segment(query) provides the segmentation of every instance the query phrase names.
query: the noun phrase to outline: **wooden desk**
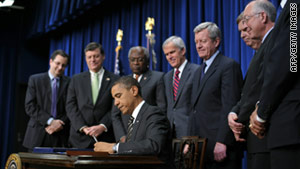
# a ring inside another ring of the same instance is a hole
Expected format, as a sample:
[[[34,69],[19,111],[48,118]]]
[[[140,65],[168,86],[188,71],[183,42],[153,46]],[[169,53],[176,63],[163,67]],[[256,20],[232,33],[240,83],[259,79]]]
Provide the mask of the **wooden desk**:
[[[71,155],[61,154],[51,154],[29,153],[21,152],[17,154],[11,154],[7,161],[6,165],[6,169],[51,169],[80,168],[94,168],[105,169],[120,168],[124,169],[129,168],[142,168],[151,169],[164,168],[165,164],[155,156],[142,156],[120,155],[110,155],[106,153],[86,152],[75,152],[77,153],[72,152]]]

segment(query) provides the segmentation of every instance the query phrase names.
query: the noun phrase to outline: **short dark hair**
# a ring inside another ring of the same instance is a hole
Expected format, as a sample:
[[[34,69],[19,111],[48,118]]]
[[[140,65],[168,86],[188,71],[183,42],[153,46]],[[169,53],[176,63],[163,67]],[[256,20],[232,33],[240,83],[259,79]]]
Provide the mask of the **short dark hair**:
[[[66,54],[64,50],[59,49],[57,50],[56,50],[52,53],[50,58],[52,59],[50,60],[55,60],[55,59],[57,55],[62,55],[60,56],[64,57],[68,59],[67,65],[69,62],[70,58],[68,54]]]
[[[98,48],[99,48],[101,54],[104,55],[105,55],[104,49],[103,49],[102,45],[96,42],[91,42],[85,47],[84,52],[86,53],[88,51],[93,51]]]
[[[138,89],[138,95],[141,96],[142,96],[141,89],[141,87],[137,80],[130,76],[124,76],[118,79],[118,80],[114,82],[112,87],[119,84],[120,85],[124,88],[128,90],[130,90],[132,86],[136,86]]]

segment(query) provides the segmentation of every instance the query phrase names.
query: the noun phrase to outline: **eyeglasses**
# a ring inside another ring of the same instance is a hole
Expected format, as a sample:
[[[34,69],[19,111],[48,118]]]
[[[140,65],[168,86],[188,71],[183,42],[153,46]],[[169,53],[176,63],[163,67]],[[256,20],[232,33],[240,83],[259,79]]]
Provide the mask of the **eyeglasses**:
[[[248,15],[244,15],[243,20],[243,22],[248,23],[248,22],[253,16],[263,13],[261,12],[257,13],[256,13],[252,15],[246,16]]]
[[[129,61],[132,62],[143,62],[144,60],[145,59],[140,57],[138,58],[130,58]]]

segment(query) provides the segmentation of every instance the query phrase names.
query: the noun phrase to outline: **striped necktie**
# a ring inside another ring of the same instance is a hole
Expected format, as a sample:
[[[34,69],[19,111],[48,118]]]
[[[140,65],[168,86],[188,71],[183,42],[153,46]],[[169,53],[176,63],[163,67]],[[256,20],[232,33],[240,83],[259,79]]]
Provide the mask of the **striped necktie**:
[[[130,116],[130,118],[128,122],[128,126],[127,133],[126,142],[130,141],[131,139],[133,128],[134,117],[132,116]]]
[[[174,100],[175,102],[176,98],[179,86],[179,82],[180,80],[179,75],[180,71],[177,69],[175,73],[173,85],[173,92]]]

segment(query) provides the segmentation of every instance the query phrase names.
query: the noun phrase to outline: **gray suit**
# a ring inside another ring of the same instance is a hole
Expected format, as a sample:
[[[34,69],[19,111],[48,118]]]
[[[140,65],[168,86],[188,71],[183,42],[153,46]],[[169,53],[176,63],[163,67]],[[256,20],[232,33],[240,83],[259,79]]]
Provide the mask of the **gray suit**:
[[[101,87],[99,91],[98,97],[95,105],[93,104],[90,73],[89,71],[78,74],[73,76],[70,83],[68,90],[67,104],[66,108],[67,110],[67,114],[71,122],[70,136],[69,141],[73,147],[80,148],[92,148],[95,142],[92,137],[88,136],[83,133],[79,132],[80,128],[84,126],[91,126],[95,125],[104,124],[108,128],[108,132],[102,133],[98,138],[99,141],[105,141],[110,142],[114,141],[113,132],[111,126],[111,109],[113,105],[113,99],[111,93],[111,89],[112,85],[118,78],[118,76],[112,73],[105,70],[102,81]]]
[[[187,136],[187,132],[188,120],[190,115],[191,109],[191,100],[190,100],[192,93],[192,84],[194,79],[194,75],[195,71],[199,68],[199,65],[194,64],[190,63],[187,63],[182,73],[180,81],[176,99],[174,102],[173,95],[173,79],[174,69],[170,71],[166,74],[164,78],[165,90],[167,102],[167,115],[171,125],[173,138],[174,137],[175,137],[179,138],[183,136]]]

